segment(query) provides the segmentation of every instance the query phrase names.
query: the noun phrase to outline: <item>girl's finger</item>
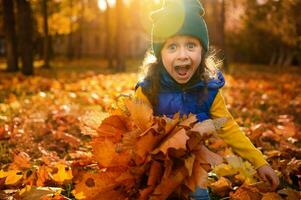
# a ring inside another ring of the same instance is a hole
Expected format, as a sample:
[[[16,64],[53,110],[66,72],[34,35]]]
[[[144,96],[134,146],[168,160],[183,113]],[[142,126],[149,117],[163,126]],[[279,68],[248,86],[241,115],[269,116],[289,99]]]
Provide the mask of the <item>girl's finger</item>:
[[[271,184],[271,187],[273,191],[276,189],[279,183],[278,178],[275,176],[267,175],[268,182]]]

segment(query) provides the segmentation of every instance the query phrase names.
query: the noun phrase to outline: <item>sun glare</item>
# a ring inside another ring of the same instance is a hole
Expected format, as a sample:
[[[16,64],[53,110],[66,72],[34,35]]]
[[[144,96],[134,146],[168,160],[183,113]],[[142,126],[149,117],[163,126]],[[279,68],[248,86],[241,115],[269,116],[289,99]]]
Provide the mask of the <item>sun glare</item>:
[[[105,11],[107,7],[105,0],[98,0],[98,6],[101,11]]]

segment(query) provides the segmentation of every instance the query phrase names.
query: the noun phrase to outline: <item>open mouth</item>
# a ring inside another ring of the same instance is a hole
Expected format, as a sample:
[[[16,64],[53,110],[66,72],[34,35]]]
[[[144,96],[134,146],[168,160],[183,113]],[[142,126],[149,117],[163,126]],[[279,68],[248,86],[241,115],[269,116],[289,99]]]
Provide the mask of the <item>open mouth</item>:
[[[187,75],[190,68],[190,65],[178,65],[174,67],[175,69],[175,70],[179,76],[186,76]]]

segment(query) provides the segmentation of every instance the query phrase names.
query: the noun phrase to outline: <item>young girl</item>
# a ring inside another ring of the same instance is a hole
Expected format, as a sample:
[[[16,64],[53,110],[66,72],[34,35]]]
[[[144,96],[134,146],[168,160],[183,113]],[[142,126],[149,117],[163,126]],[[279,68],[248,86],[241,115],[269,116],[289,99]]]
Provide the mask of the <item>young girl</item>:
[[[136,97],[144,101],[152,106],[154,111],[155,115],[166,115],[171,117],[178,112],[182,115],[191,113],[196,114],[199,121],[217,118],[225,117],[229,119],[224,125],[218,135],[238,154],[252,163],[262,179],[269,182],[273,190],[277,187],[279,180],[272,168],[268,165],[260,151],[256,149],[250,141],[241,130],[227,109],[222,95],[220,89],[224,84],[224,80],[223,75],[212,67],[208,61],[207,56],[209,45],[207,26],[203,18],[204,10],[201,4],[198,0],[166,0],[162,8],[152,13],[153,24],[152,35],[152,50],[157,59],[155,63],[148,64],[146,75],[143,80],[136,85]],[[192,199],[209,199],[208,193],[206,188],[196,188],[194,193],[189,194]]]

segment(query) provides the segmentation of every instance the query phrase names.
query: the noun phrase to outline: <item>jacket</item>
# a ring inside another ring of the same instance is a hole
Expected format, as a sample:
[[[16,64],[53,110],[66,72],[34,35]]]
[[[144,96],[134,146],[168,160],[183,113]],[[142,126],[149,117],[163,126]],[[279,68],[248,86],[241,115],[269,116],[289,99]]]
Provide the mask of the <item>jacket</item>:
[[[228,120],[218,132],[219,137],[223,139],[233,150],[243,158],[251,162],[256,169],[267,164],[267,163],[262,154],[251,142],[232,117],[227,108],[223,97],[220,90],[225,84],[224,78],[221,72],[217,72],[217,78],[214,78],[208,81],[207,86],[207,94],[200,104],[198,100],[200,91],[206,87],[205,83],[199,80],[195,81],[193,77],[187,84],[183,85],[178,84],[175,80],[172,79],[166,70],[162,70],[160,80],[160,86],[157,106],[153,109],[155,115],[165,115],[171,117],[178,112],[182,115],[191,113],[196,114],[199,121],[202,121],[210,118],[212,119],[226,117]],[[140,99],[151,106],[151,105],[142,89],[148,90],[150,86],[150,82],[145,80],[137,83],[135,94],[136,98]]]

